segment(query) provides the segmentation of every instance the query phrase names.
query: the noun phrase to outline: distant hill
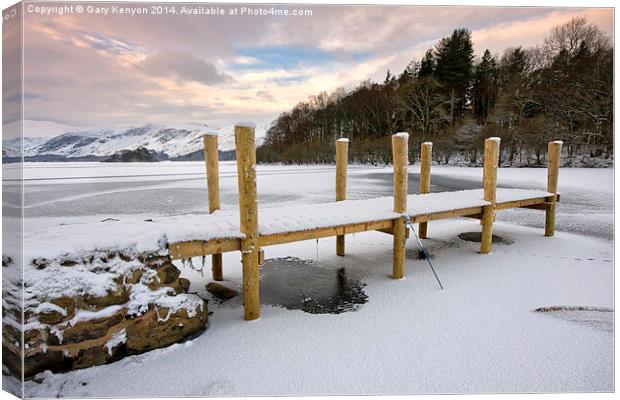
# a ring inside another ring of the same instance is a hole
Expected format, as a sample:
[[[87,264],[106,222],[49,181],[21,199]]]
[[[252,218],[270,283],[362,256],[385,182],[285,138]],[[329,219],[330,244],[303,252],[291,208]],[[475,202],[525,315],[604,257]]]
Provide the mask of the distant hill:
[[[215,133],[219,135],[220,158],[224,160],[234,159],[234,126],[213,127],[206,124],[190,123],[181,125],[163,125],[147,124],[143,126],[114,129],[97,129],[65,132],[51,138],[28,137],[27,131],[23,140],[23,153],[25,161],[102,161],[114,157],[121,157],[120,152],[135,151],[125,156],[137,160],[143,155],[142,150],[136,153],[137,149],[143,149],[154,154],[155,161],[167,159],[175,161],[196,160],[204,160],[202,136],[207,133]],[[3,140],[2,154],[4,163],[20,161],[22,139]],[[264,133],[264,128],[257,128],[257,136],[261,137]]]

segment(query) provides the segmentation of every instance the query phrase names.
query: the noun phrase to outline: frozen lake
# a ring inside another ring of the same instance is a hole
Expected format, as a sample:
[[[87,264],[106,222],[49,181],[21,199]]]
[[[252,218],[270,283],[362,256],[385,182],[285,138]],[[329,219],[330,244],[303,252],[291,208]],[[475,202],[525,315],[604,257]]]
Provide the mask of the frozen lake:
[[[56,217],[62,218],[99,215],[103,218],[112,218],[128,214],[161,215],[175,215],[189,213],[208,213],[208,205],[204,162],[118,163],[113,164],[90,162],[77,163],[26,163],[24,167],[25,191],[25,218]],[[561,203],[558,207],[557,230],[613,239],[613,169],[561,169],[560,176]],[[335,196],[335,166],[292,166],[260,165],[257,169],[258,201],[264,206],[331,202]],[[349,168],[347,194],[350,200],[392,195],[392,168],[352,165]],[[434,166],[432,170],[432,192],[481,188],[482,168],[463,168]],[[546,169],[504,169],[498,172],[498,186],[534,189],[546,189]],[[236,165],[234,161],[220,163],[221,200],[223,209],[235,208],[237,203]],[[498,220],[539,228],[544,227],[544,220],[538,212],[522,209],[501,211],[498,215]],[[409,179],[409,193],[417,192],[419,185],[419,164],[410,166]],[[16,198],[5,195],[4,215],[15,215],[17,208],[9,206],[16,203]],[[17,166],[13,164],[4,164],[4,168],[9,171]]]
[[[426,246],[446,290],[440,291],[425,261],[418,259],[418,245],[408,240],[405,280],[391,280],[392,238],[378,231],[347,235],[347,257],[336,257],[334,237],[267,247],[266,257],[276,273],[263,269],[261,318],[249,324],[242,320],[242,296],[223,303],[209,301],[209,328],[194,339],[97,367],[46,376],[42,383],[26,382],[27,397],[242,396],[298,395],[547,392],[613,391],[613,311],[613,169],[561,169],[559,185],[563,197],[558,209],[556,237],[543,238],[544,213],[531,210],[500,211],[493,232],[507,241],[485,256],[478,254],[479,244],[460,239],[459,233],[479,231],[477,220],[466,219],[431,222]],[[25,164],[25,229],[83,221],[207,212],[208,204],[203,162],[166,162],[150,164],[37,163]],[[265,206],[329,202],[334,200],[335,171],[333,166],[269,166],[257,167],[258,200]],[[349,169],[348,195],[352,200],[392,194],[391,167],[353,166]],[[433,167],[432,191],[480,188],[481,168]],[[546,189],[546,169],[499,169],[498,186],[537,189]],[[320,301],[319,306],[331,306],[336,295],[354,310],[338,314],[305,312],[283,288],[296,285]],[[197,257],[193,269],[176,262],[183,275],[191,281],[190,292],[211,300],[204,284],[210,280],[210,261],[201,267]],[[223,209],[236,207],[236,164],[224,161],[221,165],[221,193]],[[240,253],[224,253],[224,284],[242,291]],[[15,215],[20,197],[4,193],[5,215]],[[410,194],[418,191],[418,164],[410,166]],[[345,286],[361,278],[359,298],[350,299]],[[15,165],[4,165],[5,178]],[[228,360],[230,368],[221,368],[221,360]],[[559,312],[533,312],[542,308]],[[329,297],[321,297],[326,286]],[[303,271],[301,264],[313,267]]]

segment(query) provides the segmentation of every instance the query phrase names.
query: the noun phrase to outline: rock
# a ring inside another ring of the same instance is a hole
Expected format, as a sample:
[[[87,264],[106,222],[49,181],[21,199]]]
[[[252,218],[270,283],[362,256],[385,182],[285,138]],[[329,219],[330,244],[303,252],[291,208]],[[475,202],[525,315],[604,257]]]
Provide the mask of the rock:
[[[117,283],[117,287],[109,292],[105,296],[101,297],[84,296],[82,299],[86,306],[80,308],[94,308],[98,310],[106,307],[112,305],[125,304],[129,299],[130,292],[128,288],[121,283]]]
[[[131,277],[127,278],[126,282],[130,284],[134,284],[139,283],[143,275],[143,271],[139,269],[132,271],[132,273]]]
[[[40,270],[45,268],[50,265],[50,260],[41,258],[37,258],[32,261],[32,263],[36,268]]]
[[[75,260],[67,259],[66,259],[60,262],[61,267],[62,266],[69,267],[74,266],[78,264]]]
[[[65,309],[66,313],[67,313],[66,320],[73,318],[75,314],[75,302],[73,298],[67,297],[60,297],[62,298],[58,298],[50,300],[51,303],[56,305],[64,309]]]
[[[55,325],[61,323],[70,319],[74,317],[75,311],[75,302],[72,298],[66,297],[59,298],[50,300],[50,304],[51,303],[65,310],[64,314],[60,312],[51,310],[38,314],[38,318],[42,323],[51,325]]]
[[[190,281],[188,279],[184,278],[179,278],[179,283],[183,293],[187,293],[189,289],[190,285]]]
[[[73,361],[71,367],[73,369],[79,369],[104,364],[115,360],[115,351],[118,351],[118,347],[110,351],[103,345],[99,345],[97,346],[87,347],[79,350],[72,359]]]
[[[125,262],[129,262],[133,260],[133,258],[131,255],[123,253],[124,252],[120,252],[119,251],[118,256],[121,260]]]
[[[7,372],[19,377],[23,374],[27,380],[44,371],[63,372],[112,362],[129,355],[136,354],[177,343],[205,329],[208,318],[207,304],[196,295],[187,294],[190,284],[188,279],[180,278],[180,271],[173,265],[169,256],[159,252],[136,254],[130,253],[93,251],[82,255],[79,259],[67,255],[51,260],[39,259],[33,262],[38,269],[55,268],[60,264],[68,268],[81,262],[92,274],[113,274],[114,285],[104,296],[81,295],[52,298],[47,294],[29,304],[22,316],[21,302],[13,304],[10,299],[5,299],[4,318],[31,321],[37,320],[49,326],[28,329],[23,333],[7,323],[3,323],[3,364]],[[155,298],[143,296],[142,306],[149,311],[139,316],[129,315],[125,304],[129,301],[132,288],[141,283],[145,284],[152,290],[166,290],[169,296],[181,296],[168,303],[160,292]],[[155,303],[179,307],[177,311],[170,313],[171,308],[157,307]],[[45,374],[39,374],[36,381],[43,381]],[[113,263],[124,264],[122,268],[114,268]],[[76,274],[82,270],[73,268]],[[197,307],[193,311],[185,307]]]
[[[38,317],[39,321],[45,324],[54,325],[62,322],[64,318],[64,314],[54,311],[50,311],[48,312],[42,313],[38,315]]]
[[[133,354],[139,353],[157,348],[164,347],[180,341],[188,336],[205,328],[209,314],[205,303],[200,310],[196,310],[196,314],[191,318],[186,309],[181,309],[171,315],[164,321],[159,316],[166,316],[168,312],[167,308],[151,309],[142,316],[132,321],[126,328],[127,342],[127,351]]]
[[[72,363],[71,358],[65,356],[65,352],[62,349],[48,348],[44,350],[39,348],[32,352],[27,351],[23,360],[24,362],[24,375],[26,379],[31,377],[38,373],[46,370],[55,371],[66,371],[71,369]]]
[[[148,254],[143,254],[138,257],[140,262],[142,262],[147,268],[157,269],[163,265],[170,263],[172,262],[169,256],[164,256],[150,253]]]
[[[170,284],[174,282],[178,279],[180,274],[180,270],[170,263],[166,263],[161,267],[157,269],[157,274],[162,284]]]
[[[175,294],[180,294],[187,293],[187,291],[189,287],[189,282],[187,279],[183,278],[179,278],[179,279],[170,284],[163,285],[164,287],[168,287],[174,290]],[[186,287],[183,285],[187,285]]]
[[[229,299],[238,295],[237,291],[233,289],[220,284],[215,282],[211,282],[206,285],[207,292],[208,291],[215,296],[221,299]]]
[[[73,326],[68,327],[62,331],[62,343],[77,343],[101,337],[107,335],[110,329],[124,320],[127,311],[124,307],[117,312],[110,316],[83,321],[77,323]],[[60,338],[53,334],[48,337],[49,344],[53,345],[57,345],[61,344]]]

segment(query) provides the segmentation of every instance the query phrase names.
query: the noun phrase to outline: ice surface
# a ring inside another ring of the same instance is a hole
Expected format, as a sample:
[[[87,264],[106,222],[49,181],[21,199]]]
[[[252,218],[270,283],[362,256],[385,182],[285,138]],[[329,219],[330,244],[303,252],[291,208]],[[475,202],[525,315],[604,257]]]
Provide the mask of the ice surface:
[[[249,325],[242,320],[241,296],[229,305],[210,304],[210,328],[192,341],[121,360],[113,364],[45,377],[43,384],[26,383],[27,397],[121,397],[361,394],[460,393],[613,391],[614,387],[613,333],[532,311],[538,308],[557,305],[613,308],[613,169],[560,169],[560,189],[564,193],[558,211],[556,237],[543,238],[544,213],[532,210],[499,211],[494,233],[511,240],[512,245],[494,246],[492,255],[478,255],[479,245],[458,240],[458,233],[480,230],[478,221],[453,220],[429,222],[429,239],[423,241],[447,290],[439,291],[425,261],[416,259],[417,244],[408,240],[405,280],[390,280],[393,237],[375,231],[346,236],[347,257],[335,257],[335,238],[266,247],[266,258],[293,256],[363,272],[369,301],[355,312],[336,315],[314,315],[262,305],[261,318]],[[146,215],[113,214],[119,221],[99,222],[109,215],[28,218],[27,232],[55,230],[70,225],[110,226],[97,239],[103,243],[115,243],[114,235],[129,238],[120,227],[143,222],[145,232],[165,216],[157,214],[188,196],[188,190],[207,206],[203,163],[165,163],[116,166],[47,163],[31,168],[29,174],[46,179],[25,187],[40,190],[47,184],[51,191],[40,194],[36,201],[56,201],[59,207],[72,208],[82,200],[62,200],[76,195],[59,178],[68,174],[92,189],[79,195],[106,206],[93,182],[116,181],[126,184],[148,180],[157,189],[138,187],[161,204]],[[266,206],[324,203],[333,201],[334,168],[329,166],[258,166],[259,221],[267,216]],[[355,200],[391,194],[392,168],[349,166],[348,197]],[[547,169],[538,168],[498,169],[498,184],[530,192],[497,191],[497,201],[510,201],[510,195],[533,196],[546,192]],[[433,191],[481,187],[482,168],[433,167]],[[236,218],[236,178],[234,164],[223,163],[221,184],[223,204]],[[241,290],[241,265],[238,251],[224,254],[226,284]],[[208,280],[208,262],[204,274],[185,268],[182,275],[192,280],[191,290],[208,297],[204,285]],[[611,226],[610,240],[593,237]],[[215,360],[228,360],[235,368],[218,368]],[[410,191],[417,172],[417,165],[410,167]],[[192,207],[173,211],[192,215]],[[473,192],[462,196],[478,201]],[[118,203],[118,197],[109,197],[104,200]],[[32,241],[33,251],[42,244]],[[108,174],[118,177],[97,179]]]
[[[536,308],[560,304],[613,307],[613,249],[609,241],[564,233],[543,240],[542,230],[496,222],[494,233],[514,240],[510,246],[495,246],[492,255],[478,255],[479,244],[458,241],[457,232],[479,230],[478,221],[451,220],[431,222],[426,246],[433,255],[433,263],[446,288],[440,292],[426,263],[411,256],[418,248],[413,240],[408,240],[405,280],[391,280],[392,236],[371,232],[347,236],[347,257],[336,257],[334,238],[320,240],[318,262],[364,272],[368,301],[355,312],[332,315],[318,315],[263,305],[260,319],[249,324],[242,320],[241,298],[234,305],[209,305],[212,312],[209,329],[187,346],[181,344],[139,355],[108,365],[46,377],[42,384],[26,383],[28,396],[63,397],[118,397],[296,395],[531,392],[613,391],[613,333],[533,312]],[[314,240],[266,248],[268,258],[294,255],[306,259],[316,259],[317,246]],[[241,287],[241,271],[238,252],[224,254],[225,276],[229,286]],[[202,288],[207,278],[189,274],[195,288]],[[223,358],[234,364],[234,368],[217,368]]]

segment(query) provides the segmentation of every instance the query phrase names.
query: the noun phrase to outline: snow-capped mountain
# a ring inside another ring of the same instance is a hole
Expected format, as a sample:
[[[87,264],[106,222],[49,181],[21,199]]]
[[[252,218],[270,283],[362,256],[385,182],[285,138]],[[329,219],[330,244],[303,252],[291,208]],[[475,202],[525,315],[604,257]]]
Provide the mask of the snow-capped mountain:
[[[32,149],[41,145],[47,141],[47,138],[33,137],[24,137],[22,142],[22,138],[9,139],[3,141],[2,155],[5,157],[20,157],[20,148],[24,148],[24,152],[30,151]]]
[[[213,127],[206,124],[190,123],[179,125],[161,125],[149,124],[142,126],[112,129],[96,129],[65,132],[52,138],[24,138],[24,156],[33,159],[75,159],[107,157],[124,150],[134,150],[140,148],[145,148],[160,154],[165,158],[177,158],[203,150],[202,136],[207,133],[215,133],[219,135],[219,149],[223,151],[234,149],[234,125],[227,126]],[[20,139],[3,140],[3,157],[19,157]],[[257,128],[257,136],[262,137],[265,129]]]

